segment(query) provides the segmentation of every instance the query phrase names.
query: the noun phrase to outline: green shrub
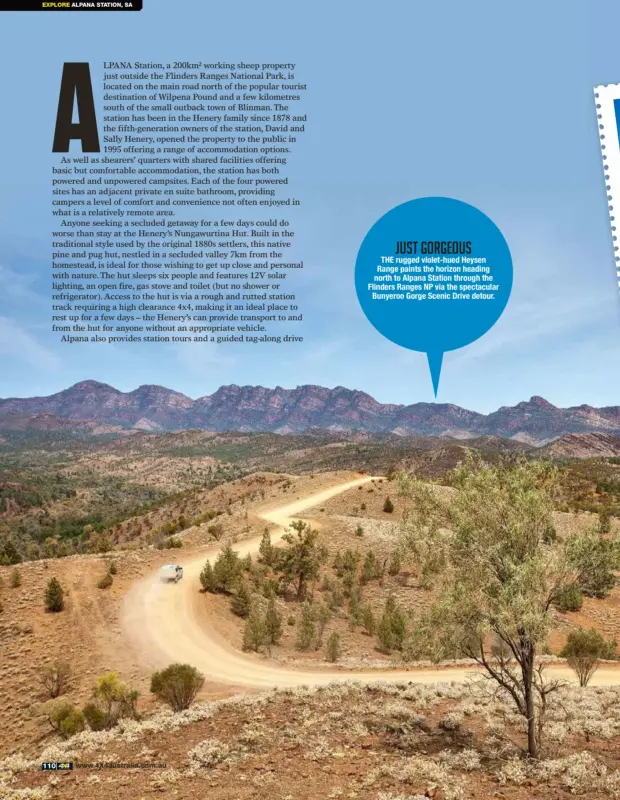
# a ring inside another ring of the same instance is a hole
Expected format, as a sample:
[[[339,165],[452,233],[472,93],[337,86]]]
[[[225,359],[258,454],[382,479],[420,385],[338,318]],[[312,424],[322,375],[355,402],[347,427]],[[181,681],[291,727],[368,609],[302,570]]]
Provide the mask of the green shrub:
[[[393,649],[402,650],[407,631],[407,617],[405,613],[397,604],[394,598],[391,596],[386,599],[385,609],[377,629],[378,649],[382,652],[389,654]]]
[[[207,561],[201,572],[199,577],[203,590],[207,592],[216,592],[217,586],[212,565],[209,561]]]
[[[60,583],[56,577],[52,577],[48,583],[45,593],[45,609],[49,612],[61,612],[64,608],[64,592]]]
[[[106,589],[113,585],[113,578],[112,574],[108,571],[97,583],[97,588],[102,589]]]
[[[183,547],[183,541],[179,537],[171,536],[164,539],[163,546],[164,549],[179,549]]]
[[[281,638],[283,633],[282,626],[282,615],[278,612],[275,604],[275,600],[271,598],[268,603],[264,618],[265,636],[266,643],[268,647],[279,644]]]
[[[398,550],[394,550],[390,557],[388,568],[388,572],[392,577],[400,573],[402,563],[401,560],[401,556]]]
[[[272,544],[269,529],[265,528],[259,548],[259,553],[258,560],[262,563],[269,565],[273,564],[275,554],[273,545]]]
[[[394,636],[392,629],[390,615],[386,613],[384,613],[381,619],[377,630],[378,646],[379,651],[388,654],[394,649],[395,643]]]
[[[167,704],[176,712],[189,708],[204,684],[205,678],[195,667],[185,664],[175,663],[161,671],[153,673],[151,680],[150,691]]]
[[[69,701],[57,698],[52,700],[48,700],[42,707],[42,713],[47,719],[52,728],[64,738],[68,738],[82,731],[85,727],[83,714]]]
[[[386,497],[385,502],[384,500],[383,511],[386,513],[391,513],[394,511],[394,507],[393,503],[389,497]]]
[[[116,725],[120,718],[138,718],[137,707],[138,691],[131,688],[120,680],[117,674],[113,672],[109,672],[99,677],[93,689],[93,699],[105,715],[106,727],[110,728]]]
[[[244,650],[258,652],[266,642],[267,633],[265,624],[265,620],[259,602],[253,602],[251,606],[249,615],[248,615],[244,629],[242,646]]]
[[[213,576],[215,581],[216,591],[229,593],[233,591],[242,572],[243,568],[241,561],[237,552],[233,550],[231,545],[228,542],[221,550],[216,559],[213,569]]]
[[[363,626],[366,633],[370,636],[374,635],[376,626],[375,618],[372,609],[370,605],[365,605],[361,610],[361,622]]]
[[[296,645],[296,649],[302,651],[306,651],[310,649],[315,641],[317,632],[316,627],[316,623],[315,608],[307,601],[303,601],[301,609],[301,617],[297,632]]]
[[[360,553],[356,550],[354,551],[347,549],[342,557],[342,571],[345,573],[355,573],[361,559]]]
[[[355,534],[359,537],[363,537],[364,533],[364,530],[361,524],[358,524],[355,530]]]
[[[341,654],[340,645],[340,635],[335,631],[333,631],[327,640],[326,651],[326,656],[327,660],[333,663],[337,662]]]
[[[314,646],[317,650],[321,647],[323,635],[328,622],[332,616],[331,610],[327,604],[323,602],[316,604],[314,610],[314,614],[316,622],[317,630]]]
[[[562,611],[577,611],[581,609],[583,602],[583,595],[577,583],[572,582],[560,588],[555,599],[555,604],[558,609]]]
[[[223,535],[224,529],[222,523],[214,523],[207,528],[208,533],[217,541],[219,541]],[[231,513],[230,509],[228,509],[228,512]]]
[[[117,565],[115,561],[111,561],[109,565],[108,570],[111,575],[116,575],[118,571]]]
[[[104,730],[107,726],[108,721],[106,713],[94,702],[89,702],[84,707],[82,712],[85,720],[91,730],[96,731]]]
[[[250,612],[251,600],[251,593],[247,585],[246,581],[240,578],[236,587],[232,595],[230,607],[234,614],[243,618],[247,617]]]
[[[371,549],[367,554],[363,564],[359,582],[364,585],[373,579],[380,578],[382,571],[381,565],[374,552]]]
[[[603,509],[599,512],[599,516],[598,529],[600,534],[604,535],[608,535],[611,531],[611,513],[609,509]]]
[[[0,552],[0,564],[9,565],[17,564],[21,562],[22,558],[13,541],[9,538],[5,543],[3,548]]]
[[[15,566],[11,572],[11,576],[10,583],[11,588],[18,588],[21,584],[21,576],[19,570]]]
[[[587,630],[580,628],[570,632],[566,644],[560,653],[561,657],[566,658],[569,665],[576,673],[581,687],[587,685],[596,670],[601,659],[616,659],[617,642],[605,639],[600,632],[593,628]]]
[[[84,730],[85,726],[84,716],[80,710],[74,708],[63,719],[60,724],[60,732],[64,738],[69,738]]]

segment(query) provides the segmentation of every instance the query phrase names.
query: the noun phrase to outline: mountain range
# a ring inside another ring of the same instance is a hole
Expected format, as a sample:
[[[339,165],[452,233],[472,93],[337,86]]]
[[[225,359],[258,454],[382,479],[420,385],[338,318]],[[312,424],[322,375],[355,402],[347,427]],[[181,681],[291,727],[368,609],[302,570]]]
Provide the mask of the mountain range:
[[[409,405],[381,404],[365,392],[339,386],[332,389],[314,385],[305,385],[292,389],[229,385],[220,387],[215,393],[195,399],[158,385],[145,385],[129,392],[123,392],[107,384],[87,379],[51,396],[41,397],[0,399],[0,427],[39,427],[52,428],[56,425],[67,425],[52,419],[73,420],[79,428],[84,420],[119,429],[158,432],[198,428],[217,431],[270,431],[280,433],[298,433],[315,427],[335,432],[391,433],[402,436],[418,435],[443,436],[464,439],[480,436],[496,436],[513,439],[534,445],[543,445],[568,434],[596,433],[620,434],[620,406],[597,408],[587,405],[559,408],[538,395],[512,406],[504,406],[487,415],[468,410],[452,404],[418,403]],[[92,427],[93,432],[103,432],[107,427]]]

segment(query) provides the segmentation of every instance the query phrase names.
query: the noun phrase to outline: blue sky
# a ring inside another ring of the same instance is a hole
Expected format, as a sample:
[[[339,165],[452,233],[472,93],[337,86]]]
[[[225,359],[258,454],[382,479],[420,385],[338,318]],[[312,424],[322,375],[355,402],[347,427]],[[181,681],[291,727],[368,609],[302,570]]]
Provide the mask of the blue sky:
[[[89,377],[128,391],[144,383],[162,384],[197,398],[229,383],[292,387],[307,383],[363,389],[383,402],[409,403],[434,400],[425,355],[398,347],[381,337],[364,317],[355,294],[353,275],[356,252],[370,226],[395,204],[426,195],[448,195],[480,207],[500,227],[512,251],[515,277],[511,299],[496,327],[472,345],[446,354],[437,400],[487,412],[538,393],[557,405],[620,405],[620,312],[594,108],[593,85],[620,81],[620,51],[608,43],[608,31],[620,29],[620,4],[607,0],[524,0],[514,4],[491,0],[423,0],[295,3],[144,0],[145,10],[137,13],[5,13],[0,15],[1,182],[0,187],[0,397],[50,394]],[[154,60],[295,61],[298,76],[307,83],[308,131],[289,174],[303,203],[295,226],[306,270],[295,286],[306,317],[303,346],[66,345],[50,335],[50,198],[51,146],[63,61],[89,61],[96,81],[104,60]]]

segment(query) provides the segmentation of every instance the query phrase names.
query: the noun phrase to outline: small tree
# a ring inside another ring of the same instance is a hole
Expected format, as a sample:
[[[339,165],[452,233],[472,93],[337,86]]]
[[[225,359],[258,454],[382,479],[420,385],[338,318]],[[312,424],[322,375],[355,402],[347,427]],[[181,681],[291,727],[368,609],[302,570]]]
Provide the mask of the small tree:
[[[263,564],[254,564],[251,569],[249,575],[252,585],[254,591],[258,593],[262,593],[265,581],[268,571],[268,567]]]
[[[277,610],[275,603],[275,599],[273,597],[269,600],[264,620],[265,636],[265,642],[269,648],[273,645],[278,645],[283,634],[282,621],[282,616]]]
[[[393,635],[394,647],[399,651],[403,649],[404,643],[407,635],[408,621],[408,617],[402,608],[396,606],[390,615],[391,630]]]
[[[361,557],[359,551],[355,550],[347,549],[342,557],[342,570],[343,574],[354,574],[357,570]]]
[[[395,645],[390,616],[387,612],[384,612],[381,619],[377,630],[378,648],[381,652],[388,654],[393,650]]]
[[[383,615],[377,629],[378,645],[378,649],[383,652],[388,653],[394,649],[401,650],[404,642],[407,630],[407,616],[404,612],[397,604],[394,598],[391,596],[387,598]]]
[[[91,730],[96,731],[104,730],[108,725],[108,720],[106,714],[96,702],[89,702],[84,707],[82,711],[84,718]]]
[[[250,612],[251,600],[251,593],[247,584],[243,578],[240,578],[234,591],[231,600],[231,609],[234,614],[243,618],[247,617]]]
[[[162,670],[153,674],[151,678],[150,691],[159,699],[166,703],[177,713],[190,707],[204,684],[205,678],[196,668],[188,664],[175,663]]]
[[[315,641],[316,637],[316,622],[315,609],[308,601],[304,601],[301,610],[301,618],[297,629],[296,648],[301,651],[306,651],[310,649]]]
[[[427,655],[437,660],[459,656],[472,658],[483,668],[483,675],[500,686],[527,723],[529,755],[539,757],[548,696],[562,684],[546,677],[543,664],[537,660],[544,647],[553,620],[552,606],[560,589],[571,581],[592,574],[590,565],[610,566],[612,549],[606,550],[607,560],[598,561],[602,551],[591,536],[586,542],[552,537],[554,501],[558,491],[558,472],[550,463],[523,461],[510,465],[489,466],[465,463],[452,474],[457,496],[447,499],[412,476],[401,474],[400,489],[407,501],[403,533],[403,545],[415,551],[428,580],[438,579],[437,600],[428,612],[420,615],[405,649],[407,657]],[[489,634],[504,646],[492,654],[485,645]]]
[[[335,631],[333,631],[328,638],[326,648],[326,654],[327,660],[333,663],[337,662],[341,654],[340,645],[340,635]]]
[[[388,572],[392,577],[400,573],[401,567],[401,556],[399,550],[394,550],[391,554],[388,568]]]
[[[329,607],[326,603],[322,602],[316,605],[315,611],[315,615],[317,630],[315,645],[314,645],[317,650],[321,647],[325,629],[329,621],[332,617],[332,613]]]
[[[560,654],[561,657],[566,658],[569,665],[575,672],[582,687],[587,686],[602,659],[612,659],[616,657],[616,642],[606,640],[599,631],[593,628],[587,630],[580,628],[570,632],[566,643]]]
[[[282,540],[288,545],[281,550],[278,562],[278,568],[282,572],[286,582],[294,582],[296,586],[296,597],[301,600],[305,597],[308,581],[315,580],[318,576],[320,567],[325,563],[327,555],[324,549],[320,547],[318,540],[318,532],[300,519],[290,524],[292,531],[283,535]]]
[[[269,528],[265,528],[259,548],[259,561],[267,565],[271,565],[273,563],[274,553],[274,548],[271,542]]]
[[[243,650],[258,652],[265,643],[267,634],[265,625],[265,621],[260,603],[255,600],[252,603],[250,611],[245,624],[243,636]]]
[[[575,580],[584,595],[599,598],[607,597],[616,582],[614,571],[618,566],[618,540],[602,537],[595,526],[592,530],[584,532],[574,533],[567,538],[566,544],[570,558],[577,567],[575,576]]]
[[[366,633],[370,636],[374,635],[376,627],[376,623],[372,608],[369,604],[368,604],[361,608],[361,622],[363,626]]]
[[[392,513],[394,510],[394,506],[389,496],[385,498],[385,501],[383,507],[383,511],[386,513]]]
[[[11,538],[8,538],[5,543],[3,548],[0,552],[0,564],[11,565],[20,563],[22,560],[21,556]]]
[[[11,572],[11,576],[10,583],[11,588],[18,588],[21,584],[21,578],[20,573],[17,567],[14,567]]]
[[[53,699],[65,693],[69,687],[72,675],[72,670],[70,665],[65,662],[56,661],[49,665],[45,665],[39,668],[39,676],[46,698]]]
[[[116,725],[119,719],[126,717],[137,718],[137,702],[139,693],[120,680],[117,674],[112,671],[99,677],[93,689],[93,698],[99,705],[105,716],[106,723],[105,727],[110,728]]]
[[[57,578],[53,577],[48,583],[45,593],[45,609],[49,612],[61,612],[64,608],[64,593],[61,585]]]
[[[378,578],[381,574],[381,566],[373,550],[369,550],[366,556],[362,568],[360,579],[360,583],[364,585],[373,579]]]
[[[233,550],[231,544],[227,543],[223,547],[217,557],[213,569],[213,574],[217,591],[226,592],[232,592],[242,572],[243,568],[237,552]]]
[[[583,595],[577,582],[573,581],[558,589],[554,602],[557,608],[562,611],[577,611],[581,609],[583,602]]]
[[[599,513],[598,530],[601,535],[605,536],[611,533],[611,513],[609,509],[605,508]]]
[[[78,733],[83,730],[85,726],[83,714],[68,701],[64,699],[57,698],[49,700],[41,706],[41,712],[47,719],[53,730],[58,733],[64,738],[68,738]]]
[[[207,561],[202,570],[199,577],[201,585],[204,591],[214,593],[217,589],[213,568],[209,560]]]
[[[107,571],[101,578],[97,583],[97,588],[102,589],[107,589],[111,587],[113,583],[113,576],[110,571]]]

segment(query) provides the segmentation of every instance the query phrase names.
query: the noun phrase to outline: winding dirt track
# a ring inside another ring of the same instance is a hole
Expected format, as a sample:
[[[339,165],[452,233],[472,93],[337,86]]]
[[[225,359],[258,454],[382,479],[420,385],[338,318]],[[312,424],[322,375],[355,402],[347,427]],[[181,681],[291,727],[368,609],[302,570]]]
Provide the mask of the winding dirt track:
[[[435,682],[440,681],[464,681],[473,674],[472,670],[461,668],[351,671],[339,669],[308,670],[294,669],[244,654],[232,648],[210,625],[201,609],[205,601],[200,593],[199,574],[207,558],[213,559],[219,551],[219,545],[206,549],[190,561],[183,561],[184,579],[177,584],[160,584],[157,574],[135,584],[124,600],[123,627],[131,648],[142,665],[150,669],[161,668],[173,662],[189,663],[198,668],[211,682],[250,688],[261,688],[324,684],[334,681],[354,680],[366,683],[389,681]],[[272,531],[272,542],[278,541],[288,525],[306,509],[323,503],[340,493],[371,480],[366,477],[337,485],[281,507],[261,512],[260,517],[278,526],[278,531]],[[591,684],[611,685],[620,683],[620,668],[607,667],[597,670]],[[258,552],[260,536],[237,543],[236,548],[241,556]],[[548,668],[548,676],[573,682],[575,674],[565,666]]]

